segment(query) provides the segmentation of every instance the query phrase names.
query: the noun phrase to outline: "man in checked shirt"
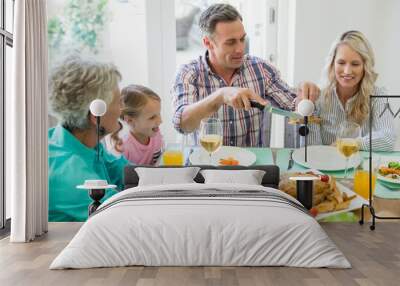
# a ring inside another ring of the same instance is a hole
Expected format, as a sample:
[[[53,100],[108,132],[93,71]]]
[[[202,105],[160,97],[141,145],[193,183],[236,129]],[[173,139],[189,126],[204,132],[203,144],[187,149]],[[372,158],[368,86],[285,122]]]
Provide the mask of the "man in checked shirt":
[[[178,132],[187,133],[195,131],[203,118],[212,117],[219,117],[223,126],[223,145],[249,147],[262,147],[262,131],[263,112],[250,106],[250,99],[265,105],[270,103],[286,110],[294,110],[296,103],[302,98],[308,98],[315,101],[319,95],[320,90],[315,84],[308,82],[301,83],[299,95],[295,94],[281,78],[277,69],[262,59],[244,54],[246,34],[242,22],[242,17],[233,6],[226,4],[216,4],[211,6],[202,13],[199,22],[199,26],[203,33],[203,43],[207,50],[204,55],[188,64],[182,66],[177,74],[172,91],[174,111],[173,123]]]

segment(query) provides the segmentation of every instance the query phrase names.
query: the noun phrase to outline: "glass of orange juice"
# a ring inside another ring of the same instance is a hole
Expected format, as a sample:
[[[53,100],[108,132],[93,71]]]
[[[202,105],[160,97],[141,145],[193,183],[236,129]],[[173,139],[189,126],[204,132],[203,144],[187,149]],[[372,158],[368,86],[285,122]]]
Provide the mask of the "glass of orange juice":
[[[369,177],[369,160],[364,160],[360,166],[355,170],[354,177],[354,192],[358,194],[364,198],[368,200],[369,198]],[[373,196],[375,189],[377,172],[380,164],[380,160],[379,158],[374,160],[372,160],[372,169],[371,176],[372,174],[371,187],[371,192],[372,196]]]
[[[169,144],[166,149],[163,153],[162,157],[163,161],[163,165],[178,166],[182,166],[184,162],[184,157],[182,147],[180,144]]]

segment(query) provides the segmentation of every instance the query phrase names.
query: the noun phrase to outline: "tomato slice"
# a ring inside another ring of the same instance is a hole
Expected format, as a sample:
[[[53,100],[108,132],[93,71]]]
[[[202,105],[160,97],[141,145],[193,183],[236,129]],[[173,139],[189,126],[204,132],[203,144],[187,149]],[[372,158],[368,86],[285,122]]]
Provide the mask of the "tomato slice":
[[[329,176],[327,175],[321,175],[320,178],[321,181],[324,182],[329,182]]]
[[[315,208],[311,208],[309,211],[312,216],[315,217],[318,215],[318,210]]]

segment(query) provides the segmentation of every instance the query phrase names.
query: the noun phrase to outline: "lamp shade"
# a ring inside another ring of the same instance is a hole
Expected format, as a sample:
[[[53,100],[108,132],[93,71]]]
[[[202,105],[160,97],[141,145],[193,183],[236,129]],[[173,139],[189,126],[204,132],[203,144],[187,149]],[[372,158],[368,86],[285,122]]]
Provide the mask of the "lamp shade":
[[[299,114],[303,116],[309,116],[313,113],[315,108],[314,103],[310,100],[306,99],[302,99],[298,104],[297,109]]]
[[[97,116],[102,116],[106,113],[107,109],[107,106],[104,100],[99,99],[95,99],[90,103],[90,107],[89,108],[92,115]]]

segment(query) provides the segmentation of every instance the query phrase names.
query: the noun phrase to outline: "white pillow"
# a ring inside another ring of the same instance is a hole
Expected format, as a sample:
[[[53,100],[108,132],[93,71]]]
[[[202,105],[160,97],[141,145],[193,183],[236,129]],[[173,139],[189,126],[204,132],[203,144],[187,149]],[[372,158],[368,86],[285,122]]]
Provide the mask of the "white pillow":
[[[148,168],[138,167],[134,169],[137,172],[139,179],[138,185],[141,186],[155,185],[176,184],[195,183],[193,179],[195,178],[200,169],[199,167],[170,168]]]
[[[261,185],[262,179],[266,172],[262,170],[215,170],[209,169],[211,170],[203,170],[200,172],[204,178],[206,183],[229,183],[242,184],[257,185]]]

